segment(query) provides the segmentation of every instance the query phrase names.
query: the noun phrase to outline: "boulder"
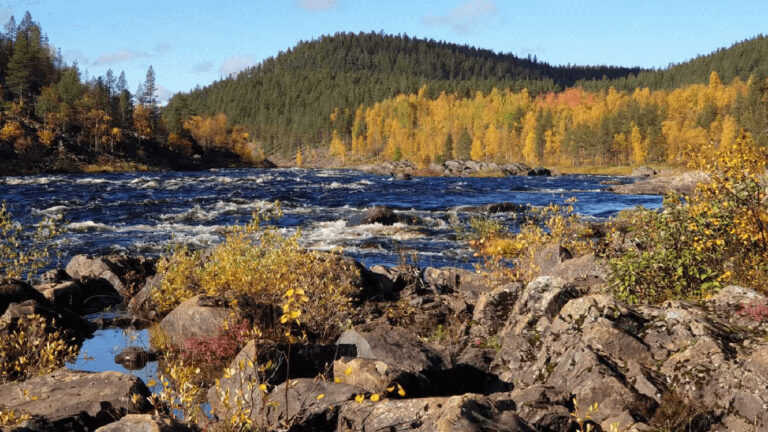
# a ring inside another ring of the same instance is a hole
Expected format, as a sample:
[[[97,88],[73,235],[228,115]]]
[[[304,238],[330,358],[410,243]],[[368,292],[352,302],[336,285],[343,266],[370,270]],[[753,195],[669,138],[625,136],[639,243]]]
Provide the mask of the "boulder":
[[[16,303],[20,303],[29,300],[34,300],[42,304],[47,304],[48,300],[42,294],[27,283],[20,280],[12,279],[5,279],[0,281],[0,315],[4,313],[11,304]]]
[[[75,255],[69,262],[66,267],[66,271],[73,279],[103,279],[110,283],[118,292],[126,292],[126,287],[119,275],[121,271],[116,265],[107,259],[101,257],[95,258],[91,258],[86,255]]]
[[[523,289],[522,283],[510,283],[497,288],[490,292],[481,294],[474,308],[472,320],[473,324],[470,330],[470,334],[475,337],[489,338],[495,336],[504,325],[509,314]]]
[[[124,303],[124,296],[113,287],[113,285],[103,278],[93,279],[95,278],[86,278],[80,280],[83,302],[81,312],[85,314],[98,312]]]
[[[546,245],[534,255],[534,264],[539,271],[543,274],[550,271],[560,264],[573,258],[573,256],[570,251],[559,243],[552,243]]]
[[[630,175],[632,177],[640,177],[647,178],[655,176],[658,172],[656,170],[650,167],[646,166],[641,166],[633,169]]]
[[[699,183],[705,182],[709,180],[709,176],[701,171],[691,171],[685,173],[673,176],[669,175],[665,176],[658,176],[646,179],[639,180],[630,184],[612,186],[609,190],[617,194],[636,195],[663,195],[669,192],[675,192],[686,195],[691,195],[694,191]]]
[[[268,431],[290,426],[290,430],[323,431],[334,430],[338,423],[338,413],[345,405],[356,404],[354,400],[357,395],[366,394],[363,389],[350,385],[308,378],[291,379],[289,383],[283,383],[275,387],[268,396],[266,414]]]
[[[94,373],[61,369],[52,373],[29,379],[25,382],[0,384],[0,407],[41,417],[56,430],[92,430],[117,420],[128,414],[140,414],[150,411],[152,407],[148,399],[150,392],[141,379],[131,375],[115,372]]]
[[[111,284],[104,279],[82,279],[81,281],[71,280],[53,283],[47,283],[35,286],[49,301],[57,307],[69,309],[83,315],[98,312],[111,307],[122,304],[123,298],[113,287]]]
[[[377,205],[368,210],[362,217],[357,224],[361,225],[370,224],[393,225],[397,223],[409,223],[411,219],[395,212],[392,208],[385,206]]]
[[[202,295],[197,295],[183,302],[172,311],[160,322],[159,327],[165,334],[172,345],[182,347],[186,340],[193,337],[214,337],[220,333],[224,322],[228,320],[233,310],[227,306],[217,306],[213,299]]]
[[[396,365],[399,369],[412,373],[420,373],[428,376],[450,368],[450,360],[447,354],[425,342],[408,330],[383,323],[376,323],[366,324],[344,332],[338,339],[337,344],[346,344],[355,345],[357,350],[357,357],[379,360],[390,365]]]
[[[401,291],[406,286],[406,278],[404,274],[396,269],[386,267],[379,265],[377,265],[370,268],[370,275],[374,282],[370,295],[366,296],[368,298],[375,297],[386,298],[390,298],[397,292]]]
[[[605,282],[607,278],[609,269],[608,263],[603,259],[598,258],[593,254],[588,254],[583,256],[566,260],[540,273],[541,276],[550,276],[557,277],[568,282],[585,282],[589,285],[598,285]]]
[[[501,165],[500,168],[505,175],[526,175],[531,169],[530,167],[522,163],[513,163],[509,164]]]
[[[148,319],[153,320],[157,318],[157,314],[152,303],[152,291],[161,287],[164,275],[159,273],[158,273],[148,279],[140,290],[131,299],[128,305],[128,309],[134,314]]]
[[[236,394],[251,404],[260,394],[256,388],[262,382],[273,385],[286,381],[287,366],[290,362],[290,373],[291,379],[302,378],[313,378],[320,375],[329,376],[335,360],[344,356],[356,355],[355,347],[350,345],[332,345],[326,346],[310,344],[295,344],[291,346],[290,353],[286,344],[279,344],[266,340],[250,340],[229,365],[229,373],[219,380],[218,388],[213,387],[208,393],[208,399],[211,406],[218,409],[222,407],[222,398],[228,398],[230,406],[234,406]],[[258,368],[268,364],[272,365],[259,375]],[[248,392],[249,383],[251,388]]]
[[[76,311],[81,311],[83,304],[82,287],[78,282],[70,280],[71,281],[48,283],[35,286],[35,289],[42,293],[47,300],[57,307],[62,308],[67,308]]]
[[[6,309],[4,314],[0,318],[0,333],[13,328],[20,318],[34,314],[41,316],[54,328],[63,331],[67,337],[75,338],[77,341],[81,341],[92,334],[95,329],[95,326],[77,314],[67,309],[60,309],[50,304],[47,300],[43,299],[42,303],[35,300],[29,300],[19,303],[13,303]]]
[[[257,349],[255,341],[249,341],[230,364],[222,378],[208,390],[207,399],[215,415],[223,419],[231,416],[236,407],[243,405],[251,409],[250,418],[256,422],[261,418],[262,398],[263,393],[259,386],[261,384],[258,369]]]
[[[542,167],[536,167],[527,171],[526,175],[531,176],[549,176],[552,174],[550,170],[546,168]]]
[[[570,392],[558,390],[552,387],[538,384],[527,387],[513,390],[509,396],[516,404],[516,414],[527,423],[533,426],[538,430],[560,431],[577,430],[573,426],[577,426],[573,420],[570,407],[572,403]]]
[[[70,275],[63,269],[54,269],[47,271],[41,275],[40,280],[41,283],[57,283],[70,280],[72,279]]]
[[[403,172],[397,172],[394,176],[394,180],[398,181],[402,181],[411,180],[411,175],[407,173]]]
[[[192,432],[196,430],[173,419],[165,416],[159,417],[155,415],[145,414],[128,414],[121,419],[113,423],[98,428],[95,432]]]
[[[374,359],[354,357],[343,357],[333,362],[333,373],[334,379],[343,383],[359,387],[370,393],[386,394],[388,388],[399,385],[408,397],[412,397],[428,395],[432,391],[431,384],[425,376],[419,373],[406,372],[396,366]],[[392,390],[391,394],[398,394]]]
[[[134,257],[122,255],[116,255],[104,257],[91,258],[85,255],[75,255],[66,266],[66,272],[74,279],[103,279],[107,281],[124,297],[131,297],[144,282],[147,278],[155,273],[155,260],[142,257]]]
[[[485,276],[472,271],[451,267],[436,268],[432,267],[428,267],[424,269],[423,276],[424,282],[428,285],[438,288],[438,292],[451,292],[455,291],[476,293],[477,294],[492,291],[492,286]]]
[[[491,399],[480,395],[467,394],[459,396],[426,398],[401,400],[386,400],[374,403],[366,400],[362,403],[345,404],[341,409],[338,420],[338,431],[354,430],[379,431],[398,430],[448,432],[457,431],[534,431],[515,415],[513,411],[500,409]]]
[[[132,370],[139,370],[144,368],[148,362],[156,361],[158,358],[158,353],[153,350],[149,351],[141,347],[132,346],[124,349],[118,354],[114,358],[115,363],[122,365],[125,369]]]

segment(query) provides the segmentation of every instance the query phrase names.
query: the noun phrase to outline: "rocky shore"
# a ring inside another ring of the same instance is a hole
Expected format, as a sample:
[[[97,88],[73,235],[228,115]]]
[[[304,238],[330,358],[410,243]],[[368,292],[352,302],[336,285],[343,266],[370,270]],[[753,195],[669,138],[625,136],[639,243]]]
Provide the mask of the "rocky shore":
[[[384,162],[379,164],[357,167],[362,171],[374,174],[394,176],[399,179],[406,179],[412,176],[445,176],[456,177],[479,176],[508,176],[512,175],[545,176],[556,174],[544,167],[531,167],[522,163],[498,164],[491,162],[478,162],[470,160],[450,160],[440,164],[432,163],[421,169],[410,161]]]
[[[212,425],[233,415],[235,395],[249,403],[247,418],[269,430],[572,431],[590,424],[597,430],[714,430],[768,431],[768,326],[742,312],[746,305],[765,304],[768,299],[747,287],[729,286],[699,303],[676,301],[657,306],[623,304],[605,292],[607,264],[593,255],[572,258],[569,252],[541,258],[541,276],[526,284],[500,284],[480,274],[456,268],[366,267],[353,262],[355,272],[345,275],[360,289],[353,321],[332,344],[297,342],[290,348],[263,337],[249,340],[220,379],[219,388],[210,387],[207,399],[214,411]],[[234,308],[230,298],[198,295],[182,303],[162,320],[155,311],[149,293],[164,277],[155,273],[155,260],[121,256],[91,258],[76,255],[65,268],[45,274],[45,282],[35,286],[9,279],[0,284],[0,333],[6,334],[22,314],[38,313],[81,341],[103,326],[158,326],[172,345],[180,345],[191,337],[204,338],[220,334],[224,321],[235,314],[254,323],[276,320],[280,313],[260,304]],[[62,369],[46,375],[0,385],[0,410],[26,413],[31,417],[11,430],[40,431],[65,430],[194,430],[195,426],[181,424],[150,403],[150,389],[137,377],[116,372],[89,373]],[[129,303],[130,318],[108,322],[91,322],[82,317],[88,312]],[[258,370],[263,364],[277,365],[267,379]],[[406,315],[391,315],[391,306],[397,304]],[[130,352],[115,361],[131,361]]]

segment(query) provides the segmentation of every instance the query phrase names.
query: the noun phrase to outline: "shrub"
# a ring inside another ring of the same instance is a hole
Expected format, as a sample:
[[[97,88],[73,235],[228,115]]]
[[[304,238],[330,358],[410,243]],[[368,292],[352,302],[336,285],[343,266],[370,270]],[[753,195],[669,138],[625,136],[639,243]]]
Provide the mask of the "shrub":
[[[17,222],[14,221],[4,202],[0,207],[0,267],[7,278],[24,278],[29,279],[35,276],[39,270],[45,268],[52,260],[51,243],[62,231],[60,218],[45,218],[31,229],[27,229]]]
[[[527,216],[522,222],[518,232],[510,232],[497,221],[470,219],[471,238],[470,245],[477,250],[477,254],[486,257],[485,268],[495,274],[503,274],[514,279],[527,281],[532,279],[540,272],[535,263],[538,252],[547,244],[558,243],[569,250],[575,256],[583,255],[594,251],[596,247],[591,239],[591,230],[574,211],[573,204],[576,199],[570,198],[564,205],[552,204],[542,208],[528,207]],[[514,268],[510,270],[505,261],[510,261]]]
[[[253,333],[251,328],[245,319],[233,325],[229,325],[226,321],[218,335],[211,337],[191,337],[186,340],[178,353],[181,360],[186,363],[204,366],[208,366],[212,368],[221,368],[228,364],[237,354],[247,342]]]
[[[291,291],[304,290],[307,300],[302,306],[304,313],[301,323],[302,329],[310,336],[320,341],[332,341],[340,332],[340,324],[345,322],[351,315],[351,301],[358,291],[352,280],[358,275],[357,270],[338,253],[325,253],[307,250],[299,245],[300,232],[287,238],[272,226],[262,225],[260,217],[254,216],[253,221],[246,225],[233,227],[222,243],[212,249],[203,259],[199,253],[194,253],[180,247],[158,267],[166,275],[160,287],[153,292],[153,298],[160,312],[170,311],[181,302],[199,293],[211,295],[227,295],[236,300],[238,296],[247,296],[251,302],[284,307],[284,294]],[[261,329],[266,333],[273,329],[278,337],[280,333],[276,327]]]
[[[768,319],[768,304],[760,303],[755,302],[750,304],[743,305],[741,310],[737,314],[744,316],[748,316],[754,320],[755,322],[760,323]]]
[[[765,188],[766,149],[755,145],[746,134],[732,144],[718,150],[713,160],[701,167],[709,171],[711,181],[699,186],[693,196],[687,199],[674,195],[666,196],[661,212],[640,209],[625,213],[624,222],[630,227],[627,233],[614,234],[613,243],[620,244],[632,243],[636,246],[613,253],[609,278],[613,291],[619,298],[631,302],[660,302],[671,299],[702,299],[714,294],[725,282],[736,282],[761,289],[768,281],[768,201]]]
[[[72,341],[67,339],[60,331],[54,330],[55,324],[49,324],[45,318],[35,314],[21,317],[14,326],[15,328],[0,338],[0,383],[24,380],[30,377],[46,374],[59,368],[65,363],[75,358],[77,354],[77,347]]]

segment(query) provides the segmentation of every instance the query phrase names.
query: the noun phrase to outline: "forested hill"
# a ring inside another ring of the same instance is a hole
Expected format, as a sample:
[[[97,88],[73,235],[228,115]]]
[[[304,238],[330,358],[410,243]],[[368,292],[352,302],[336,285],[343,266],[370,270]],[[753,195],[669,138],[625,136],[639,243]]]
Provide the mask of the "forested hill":
[[[665,69],[636,71],[620,78],[612,78],[609,74],[606,79],[599,78],[596,80],[586,79],[575,84],[591,90],[613,87],[620,90],[631,90],[638,88],[647,87],[651,89],[673,89],[692,84],[708,83],[711,71],[717,72],[723,82],[730,82],[737,77],[745,81],[751,76],[762,78],[768,77],[768,37],[761,34],[756,37],[735,43],[728,48],[721,48],[707,55],[700,55],[686,62],[671,65]]]
[[[352,125],[356,108],[404,93],[414,93],[427,84],[429,96],[437,96],[442,90],[468,97],[478,90],[486,92],[493,88],[519,90],[526,88],[532,93],[561,90],[581,80],[613,79],[642,72],[638,69],[602,66],[579,66],[555,67],[532,58],[524,58],[456,44],[375,33],[340,33],[303,43],[237,75],[189,93],[175,95],[164,112],[170,131],[181,131],[183,119],[192,114],[208,114],[225,113],[230,122],[247,126],[269,151],[281,150],[294,151],[297,147],[321,145],[328,142],[332,128],[328,116],[339,107],[336,124]]]

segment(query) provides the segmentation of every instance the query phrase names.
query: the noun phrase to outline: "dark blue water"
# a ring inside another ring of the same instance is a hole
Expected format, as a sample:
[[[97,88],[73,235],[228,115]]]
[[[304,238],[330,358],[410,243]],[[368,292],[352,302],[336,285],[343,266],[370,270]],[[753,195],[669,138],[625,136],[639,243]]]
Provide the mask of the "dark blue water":
[[[622,209],[635,206],[658,207],[662,198],[651,196],[624,196],[606,192],[600,182],[612,177],[589,176],[478,178],[415,178],[410,181],[395,181],[389,177],[372,175],[350,170],[260,169],[226,169],[205,172],[133,173],[62,175],[0,178],[0,200],[5,201],[16,219],[30,225],[44,216],[60,215],[68,223],[65,237],[58,246],[64,262],[77,253],[102,254],[121,252],[151,254],[162,253],[172,240],[201,248],[220,242],[226,226],[249,221],[254,211],[263,211],[279,200],[286,216],[276,222],[287,234],[301,228],[305,245],[319,250],[341,246],[345,253],[370,265],[397,263],[400,251],[418,251],[420,265],[448,265],[469,266],[471,253],[462,242],[457,241],[450,221],[465,220],[470,215],[456,208],[503,202],[537,205],[560,203],[571,197],[577,198],[576,211],[588,217],[607,218]],[[416,226],[353,225],[347,222],[377,204],[390,206],[421,220]]]

